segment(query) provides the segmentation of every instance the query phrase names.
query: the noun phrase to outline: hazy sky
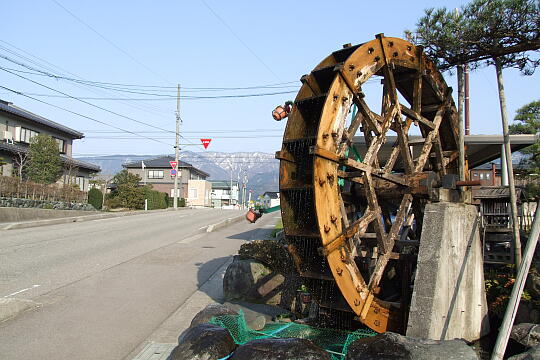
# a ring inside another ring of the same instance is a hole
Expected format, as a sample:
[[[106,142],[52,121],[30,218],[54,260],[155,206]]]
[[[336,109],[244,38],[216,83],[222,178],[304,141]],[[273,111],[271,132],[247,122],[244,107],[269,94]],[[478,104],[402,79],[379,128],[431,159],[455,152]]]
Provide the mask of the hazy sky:
[[[404,29],[412,29],[425,8],[432,6],[460,7],[463,1],[369,1],[222,1],[212,0],[172,1],[117,1],[19,0],[3,2],[0,26],[0,55],[30,66],[33,71],[0,57],[0,67],[30,72],[18,74],[75,97],[92,98],[85,101],[111,111],[107,112],[72,99],[48,96],[62,95],[0,69],[0,85],[29,94],[36,98],[100,121],[159,141],[141,138],[19,95],[0,89],[0,98],[48,118],[84,132],[87,137],[74,145],[75,154],[160,154],[173,152],[174,134],[159,129],[175,130],[175,85],[180,82],[183,96],[200,97],[274,93],[298,90],[300,76],[310,72],[319,61],[343,44],[369,41],[378,33],[402,38]],[[199,138],[213,138],[209,151],[258,151],[273,152],[279,149],[285,122],[274,122],[270,111],[278,104],[295,97],[294,93],[269,96],[213,99],[181,99],[183,149],[203,151]],[[501,133],[500,117],[494,67],[471,73],[471,131],[478,134]],[[512,119],[517,108],[539,97],[539,74],[525,77],[510,69],[504,71],[509,115]],[[107,90],[35,74],[35,69],[58,75],[98,82],[144,85],[135,87],[122,87],[123,92]],[[284,85],[252,89],[202,91],[194,88],[258,87],[278,83]],[[457,96],[455,77],[445,74],[447,80]],[[151,124],[161,129],[146,126],[135,121]],[[106,101],[101,98],[124,98]]]

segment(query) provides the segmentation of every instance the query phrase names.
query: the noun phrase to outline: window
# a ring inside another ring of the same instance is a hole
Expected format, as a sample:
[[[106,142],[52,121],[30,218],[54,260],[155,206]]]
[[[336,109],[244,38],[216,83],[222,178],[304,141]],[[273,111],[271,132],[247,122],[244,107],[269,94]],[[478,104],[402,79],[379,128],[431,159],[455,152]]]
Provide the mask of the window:
[[[57,143],[59,148],[59,152],[63,154],[65,153],[65,140],[54,137],[54,138]]]
[[[75,182],[79,187],[81,191],[84,191],[85,185],[85,178],[81,176],[77,176],[75,179]]]
[[[148,173],[148,178],[151,179],[163,179],[164,177],[164,171],[162,170],[149,170]]]
[[[190,192],[189,197],[192,199],[197,199],[198,197],[198,189],[194,188],[195,189],[190,189]]]
[[[29,143],[30,143],[31,139],[39,134],[40,133],[26,128],[21,127],[20,132],[20,142]]]

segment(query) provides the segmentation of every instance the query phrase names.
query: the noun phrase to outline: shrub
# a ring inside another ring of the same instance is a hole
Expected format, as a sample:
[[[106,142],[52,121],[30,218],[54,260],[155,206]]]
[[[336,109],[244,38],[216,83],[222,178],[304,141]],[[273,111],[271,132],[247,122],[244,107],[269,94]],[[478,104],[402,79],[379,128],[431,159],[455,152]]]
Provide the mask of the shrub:
[[[165,195],[167,194],[154,190],[153,190],[146,188],[145,191],[145,196],[148,202],[148,210],[163,209],[167,207],[167,202],[166,204]]]
[[[101,210],[103,201],[103,195],[101,191],[97,188],[93,188],[89,190],[88,195],[88,203],[92,205],[95,209],[100,210]]]
[[[178,198],[178,207],[184,207],[186,206],[186,202],[185,198]],[[174,205],[174,197],[168,197],[168,207],[173,207]]]
[[[106,204],[109,209],[124,207],[121,201],[118,197],[110,197],[106,199]]]

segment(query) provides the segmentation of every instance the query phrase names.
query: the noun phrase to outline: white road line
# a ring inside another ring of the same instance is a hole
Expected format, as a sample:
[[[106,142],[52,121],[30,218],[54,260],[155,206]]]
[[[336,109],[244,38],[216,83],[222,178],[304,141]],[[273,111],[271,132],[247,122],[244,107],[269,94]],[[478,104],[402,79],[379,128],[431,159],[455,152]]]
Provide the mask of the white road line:
[[[10,297],[21,293],[26,291],[42,286],[40,285],[33,285],[32,287],[26,288],[15,292],[8,295],[4,296],[4,298]]]

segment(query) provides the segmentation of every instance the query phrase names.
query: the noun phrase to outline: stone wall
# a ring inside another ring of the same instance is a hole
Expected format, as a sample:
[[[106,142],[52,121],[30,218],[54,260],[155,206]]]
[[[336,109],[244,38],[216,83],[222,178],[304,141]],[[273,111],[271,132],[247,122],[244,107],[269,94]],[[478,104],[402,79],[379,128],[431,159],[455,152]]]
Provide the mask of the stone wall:
[[[30,208],[54,209],[57,210],[72,210],[93,211],[97,210],[91,205],[84,203],[76,203],[56,201],[40,200],[0,197],[0,207]]]

